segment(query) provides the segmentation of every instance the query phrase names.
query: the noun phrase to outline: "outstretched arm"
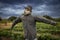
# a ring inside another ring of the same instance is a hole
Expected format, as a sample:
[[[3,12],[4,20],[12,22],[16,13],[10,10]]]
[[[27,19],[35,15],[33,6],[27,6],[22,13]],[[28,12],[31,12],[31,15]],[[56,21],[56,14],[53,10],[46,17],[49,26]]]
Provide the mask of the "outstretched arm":
[[[56,22],[43,17],[35,17],[35,20],[41,22],[48,23],[46,24],[56,25]]]
[[[14,19],[11,29],[13,29],[13,28],[17,23],[21,22],[21,20],[19,16],[15,21]]]

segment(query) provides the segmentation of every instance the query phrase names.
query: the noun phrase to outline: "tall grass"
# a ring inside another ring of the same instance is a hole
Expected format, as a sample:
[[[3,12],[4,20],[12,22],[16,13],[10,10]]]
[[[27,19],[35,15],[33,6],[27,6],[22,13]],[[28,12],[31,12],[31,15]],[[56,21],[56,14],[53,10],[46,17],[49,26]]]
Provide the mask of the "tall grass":
[[[37,36],[38,40],[60,40],[60,35],[59,37],[60,33],[60,24],[59,22],[57,26],[50,25],[50,24],[41,23],[37,22],[36,25],[37,32]],[[23,28],[22,23],[18,23],[13,29],[12,31],[8,29],[3,29],[5,30],[0,29],[0,38],[2,36],[7,37],[11,37],[12,39],[13,40],[24,40],[24,32]]]

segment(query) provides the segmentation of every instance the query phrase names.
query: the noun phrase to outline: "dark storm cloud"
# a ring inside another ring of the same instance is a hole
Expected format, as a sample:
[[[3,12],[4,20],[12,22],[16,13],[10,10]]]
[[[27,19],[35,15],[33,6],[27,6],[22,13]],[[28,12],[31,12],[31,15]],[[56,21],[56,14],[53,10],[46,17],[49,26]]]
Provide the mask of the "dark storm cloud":
[[[59,5],[60,4],[60,0],[44,0],[47,5]]]
[[[15,16],[20,14],[23,13],[24,9],[25,6],[30,5],[33,7],[33,13],[37,15],[48,15],[54,17],[60,17],[60,0],[0,0],[0,16],[11,16],[15,15]]]
[[[0,16],[3,18],[9,18],[11,16],[19,16],[16,14],[9,14],[1,12],[0,11]]]
[[[25,1],[23,0],[0,0],[0,2],[5,3],[11,4],[14,3],[23,3]]]
[[[31,3],[39,5],[38,4],[40,5],[41,4],[53,5],[60,4],[60,0],[0,0],[0,2],[5,3],[11,4],[18,3]]]
[[[36,7],[36,9],[35,14],[37,10],[38,12],[37,13],[45,15],[49,15],[53,17],[60,17],[60,5],[52,5],[54,6],[48,5],[50,6],[44,5],[40,5]]]
[[[43,0],[0,0],[0,2],[11,4],[16,3],[35,3],[35,4],[39,3],[43,3],[45,1]]]

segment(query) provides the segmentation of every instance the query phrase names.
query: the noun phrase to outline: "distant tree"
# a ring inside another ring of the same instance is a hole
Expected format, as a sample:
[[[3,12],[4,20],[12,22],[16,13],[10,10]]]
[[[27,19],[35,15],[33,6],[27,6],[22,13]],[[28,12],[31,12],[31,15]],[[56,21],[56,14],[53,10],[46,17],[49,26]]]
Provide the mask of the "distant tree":
[[[0,21],[2,21],[2,17],[0,17]]]
[[[55,18],[55,22],[56,21],[60,22],[60,18]]]
[[[11,21],[12,21],[16,19],[18,17],[12,16],[7,19]]]
[[[53,20],[53,18],[47,15],[42,16],[45,17],[45,18]]]
[[[6,19],[4,19],[0,22],[2,23],[6,24],[4,25],[7,26],[8,20]]]

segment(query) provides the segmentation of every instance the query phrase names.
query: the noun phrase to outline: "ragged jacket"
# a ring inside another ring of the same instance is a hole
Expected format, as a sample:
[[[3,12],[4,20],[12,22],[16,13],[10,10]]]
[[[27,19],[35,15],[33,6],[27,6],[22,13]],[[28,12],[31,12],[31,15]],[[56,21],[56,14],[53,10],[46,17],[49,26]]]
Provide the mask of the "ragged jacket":
[[[12,27],[13,28],[17,23],[22,22],[23,24],[24,31],[25,35],[26,38],[29,33],[31,37],[31,35],[35,37],[32,38],[36,37],[36,22],[41,22],[49,24],[54,25],[57,23],[53,21],[45,18],[43,17],[32,16],[31,14],[27,15],[22,15],[20,16],[13,22]]]

